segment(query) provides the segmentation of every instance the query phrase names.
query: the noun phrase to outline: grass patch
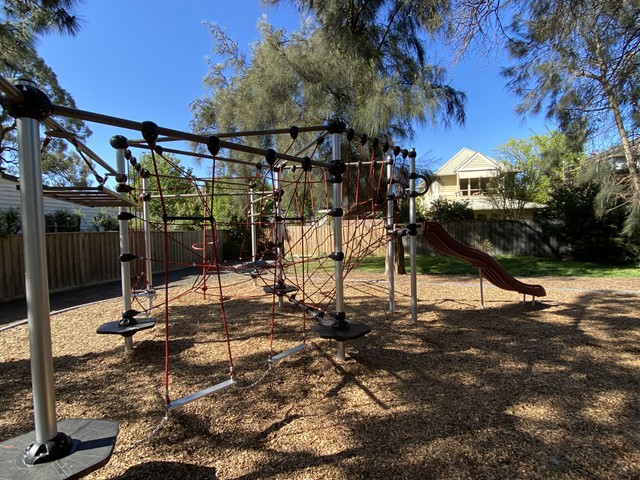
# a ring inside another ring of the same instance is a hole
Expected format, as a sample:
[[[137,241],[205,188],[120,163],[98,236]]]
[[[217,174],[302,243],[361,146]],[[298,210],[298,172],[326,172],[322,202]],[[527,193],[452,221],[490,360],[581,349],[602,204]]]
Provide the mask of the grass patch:
[[[516,256],[496,256],[495,259],[513,275],[517,277],[542,276],[573,277],[640,277],[640,264],[625,266],[612,266],[586,262],[580,262],[568,260],[558,260],[547,258]],[[462,275],[466,274],[477,275],[477,269],[462,261],[452,257],[440,256],[417,255],[417,270],[418,274]],[[385,256],[370,256],[364,258],[357,268],[363,271],[375,273],[384,273]],[[405,264],[409,272],[409,257],[405,256]]]

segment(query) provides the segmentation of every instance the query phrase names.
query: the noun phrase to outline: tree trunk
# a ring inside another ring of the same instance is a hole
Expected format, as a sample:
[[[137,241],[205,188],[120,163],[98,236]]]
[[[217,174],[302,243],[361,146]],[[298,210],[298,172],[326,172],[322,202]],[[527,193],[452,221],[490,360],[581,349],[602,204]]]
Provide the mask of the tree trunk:
[[[406,274],[404,248],[402,240],[402,236],[396,235],[394,239],[395,245],[395,257],[394,261],[397,274],[402,274],[402,275]]]
[[[404,247],[402,241],[402,236],[398,235],[394,235],[393,239],[394,245],[394,257],[393,261],[394,267],[394,273],[402,275],[406,274]],[[385,275],[389,275],[389,262],[388,255],[385,254]]]

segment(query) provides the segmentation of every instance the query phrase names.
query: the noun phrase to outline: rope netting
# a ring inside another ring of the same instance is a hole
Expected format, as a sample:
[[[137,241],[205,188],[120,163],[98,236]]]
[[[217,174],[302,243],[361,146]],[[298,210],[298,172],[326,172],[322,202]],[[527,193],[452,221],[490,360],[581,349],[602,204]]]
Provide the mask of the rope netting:
[[[168,407],[175,403],[170,395],[171,305],[179,299],[197,292],[201,299],[215,299],[209,303],[212,316],[219,318],[226,345],[230,379],[235,380],[232,346],[233,340],[224,304],[231,299],[271,296],[267,354],[269,361],[281,351],[276,348],[279,312],[285,301],[298,307],[300,312],[300,338],[306,343],[308,324],[332,315],[330,310],[336,299],[336,262],[341,261],[345,278],[365,256],[385,248],[393,226],[387,224],[386,210],[389,200],[397,200],[405,194],[404,182],[387,173],[386,166],[393,162],[386,146],[358,144],[350,139],[346,146],[344,169],[339,182],[332,178],[333,173],[327,168],[311,168],[309,161],[300,166],[266,157],[266,164],[253,164],[254,174],[232,175],[217,165],[217,152],[212,155],[211,174],[205,178],[194,176],[153,140],[148,141],[151,163],[149,168],[142,167],[127,149],[126,157],[130,162],[129,177],[133,190],[130,195],[141,205],[152,206],[157,215],[136,215],[130,225],[135,274],[132,289],[137,308],[149,316],[153,310],[162,311],[165,328],[165,402]],[[245,218],[238,221],[218,222],[214,214],[216,201],[230,195],[244,204]],[[164,277],[164,299],[153,306],[151,301],[145,306],[137,293],[154,291],[151,265],[160,266]],[[239,256],[221,259],[221,236],[232,230],[240,233]],[[171,289],[170,270],[187,267],[195,269],[192,281]],[[144,229],[162,233],[161,255],[157,250],[146,251]],[[178,232],[183,227],[193,228],[195,224],[199,229],[197,240],[185,242]],[[341,219],[342,251],[338,259],[334,251],[337,217]],[[177,211],[169,206],[187,200],[198,210]],[[307,160],[320,154],[322,141],[318,141],[303,148],[311,151]],[[342,205],[335,205],[332,190],[337,182],[342,190]],[[179,249],[188,253],[182,256],[174,254]],[[296,146],[294,139],[285,153]],[[221,277],[227,273],[241,274],[231,276]]]

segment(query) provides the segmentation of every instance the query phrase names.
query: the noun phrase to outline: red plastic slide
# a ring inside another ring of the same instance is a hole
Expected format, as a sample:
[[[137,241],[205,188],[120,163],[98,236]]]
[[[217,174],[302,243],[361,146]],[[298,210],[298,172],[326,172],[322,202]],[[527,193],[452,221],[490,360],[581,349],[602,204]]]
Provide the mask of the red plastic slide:
[[[439,223],[432,221],[427,221],[422,223],[424,239],[435,248],[444,254],[464,260],[473,266],[482,269],[483,276],[493,284],[501,289],[516,291],[523,294],[540,297],[546,296],[546,292],[543,286],[539,285],[526,284],[517,280],[510,274],[497,261],[487,254],[479,250],[464,245],[453,238]]]

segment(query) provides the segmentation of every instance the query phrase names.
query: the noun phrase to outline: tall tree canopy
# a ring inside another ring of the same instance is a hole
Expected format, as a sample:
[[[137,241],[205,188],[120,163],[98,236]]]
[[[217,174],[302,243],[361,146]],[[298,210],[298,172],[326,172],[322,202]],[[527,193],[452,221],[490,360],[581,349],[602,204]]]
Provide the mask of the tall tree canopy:
[[[80,0],[0,0],[0,74],[8,79],[27,78],[35,81],[39,88],[46,92],[54,103],[74,107],[75,103],[69,93],[61,87],[54,72],[38,54],[36,49],[39,37],[48,34],[60,34],[75,35],[81,27],[81,22],[73,12]],[[67,151],[67,143],[55,138],[43,154],[43,169],[48,182],[54,184],[87,184],[88,169],[76,155]],[[3,109],[0,113],[0,167],[14,173],[17,169],[17,147],[15,135],[15,122]],[[76,120],[64,119],[62,125],[83,140],[91,133],[84,123]]]
[[[504,71],[512,87],[524,100],[520,107],[522,111],[539,112],[546,101],[547,114],[557,120],[564,131],[573,134],[584,132],[591,135],[600,135],[602,148],[621,145],[628,168],[626,179],[606,183],[612,187],[600,200],[608,197],[610,206],[618,206],[621,199],[625,202],[627,214],[625,230],[628,234],[640,231],[640,173],[638,169],[638,153],[632,142],[640,124],[638,105],[640,98],[640,1],[592,0],[539,0],[531,2],[528,12],[516,15],[513,24],[514,37],[510,42],[510,51],[517,63]],[[595,171],[610,178],[616,175],[614,168],[602,168]]]
[[[609,164],[608,155],[594,156],[589,177],[608,187],[601,190],[596,200],[605,211],[607,207],[618,208],[622,204],[626,210],[625,232],[630,235],[640,232],[640,174],[638,168],[638,130],[640,118],[640,2],[636,0],[452,0],[448,26],[459,24],[457,29],[449,29],[456,44],[462,51],[477,39],[485,39],[497,32],[505,42],[515,63],[503,71],[509,85],[522,99],[518,112],[535,114],[543,111],[557,122],[561,130],[579,145],[587,141],[601,151],[618,145],[627,164],[627,173],[623,175]]]
[[[211,94],[194,103],[195,129],[199,131],[269,128],[291,124],[318,125],[333,117],[339,117],[357,130],[376,136],[391,136],[396,140],[411,136],[413,122],[464,122],[464,95],[447,84],[444,70],[428,63],[423,39],[441,24],[437,2],[388,0],[348,0],[321,1],[293,1],[305,18],[299,31],[289,34],[264,22],[260,24],[263,39],[254,47],[250,61],[218,25],[210,25],[215,42],[214,53],[224,59],[219,63],[212,63],[205,81],[212,89]],[[280,0],[269,0],[264,3],[279,4]]]

